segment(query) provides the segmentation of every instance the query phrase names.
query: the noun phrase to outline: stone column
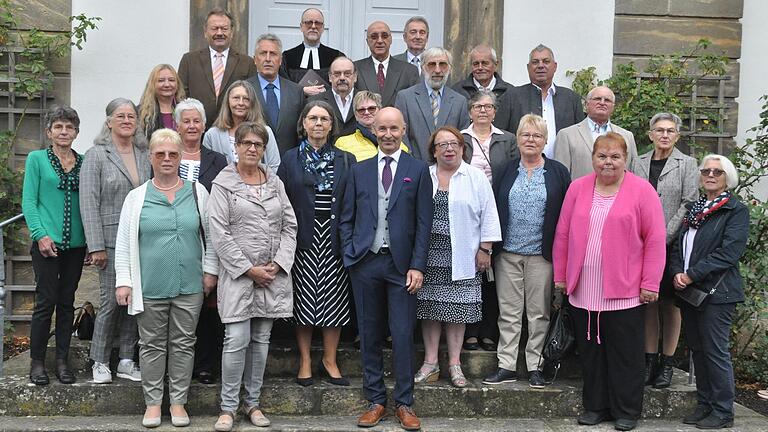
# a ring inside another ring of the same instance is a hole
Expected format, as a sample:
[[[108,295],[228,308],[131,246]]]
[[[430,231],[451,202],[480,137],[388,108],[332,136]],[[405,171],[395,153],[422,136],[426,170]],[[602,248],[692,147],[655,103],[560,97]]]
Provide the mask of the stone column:
[[[468,54],[474,46],[483,43],[492,47],[496,50],[499,60],[501,60],[503,51],[503,32],[504,0],[476,0],[471,1],[453,0],[445,0],[444,47],[452,53],[454,64],[453,68],[452,81],[454,82],[464,79],[471,71]],[[501,72],[501,64],[497,69]],[[508,26],[511,32],[512,26]]]

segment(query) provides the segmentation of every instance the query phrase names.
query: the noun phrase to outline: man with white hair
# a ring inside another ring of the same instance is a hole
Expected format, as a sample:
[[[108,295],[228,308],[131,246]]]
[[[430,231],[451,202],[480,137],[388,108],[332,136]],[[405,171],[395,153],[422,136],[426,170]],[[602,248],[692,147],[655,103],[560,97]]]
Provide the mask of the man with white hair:
[[[603,86],[594,87],[588,94],[586,103],[587,117],[579,123],[573,125],[560,130],[557,134],[554,152],[554,159],[564,164],[571,174],[572,180],[594,172],[592,164],[592,152],[595,140],[600,136],[610,132],[616,132],[623,137],[627,145],[627,159],[626,166],[631,168],[634,160],[638,157],[636,145],[633,134],[629,131],[611,123],[610,119],[615,107],[615,95],[610,88]]]
[[[515,86],[503,80],[497,71],[498,65],[498,58],[495,49],[486,45],[478,45],[469,52],[471,71],[470,75],[464,80],[458,82],[452,88],[469,100],[478,90],[486,90],[495,94],[498,106],[493,125],[502,130],[509,131],[515,134],[517,129],[517,124],[510,126],[510,91]]]
[[[438,128],[444,126],[452,126],[460,130],[466,127],[469,123],[467,99],[446,85],[449,76],[452,69],[452,56],[447,50],[441,47],[433,47],[425,51],[422,55],[422,75],[424,81],[399,92],[395,100],[395,105],[403,114],[407,127],[407,135],[404,141],[411,148],[413,156],[422,160],[429,160],[428,143],[430,135]]]

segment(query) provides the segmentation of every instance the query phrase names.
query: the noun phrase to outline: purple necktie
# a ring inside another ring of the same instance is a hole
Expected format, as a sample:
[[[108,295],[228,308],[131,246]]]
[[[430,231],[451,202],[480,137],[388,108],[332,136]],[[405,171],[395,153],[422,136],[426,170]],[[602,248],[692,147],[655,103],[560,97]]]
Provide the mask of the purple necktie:
[[[388,192],[393,180],[392,176],[392,172],[390,164],[392,162],[393,158],[389,156],[384,157],[385,162],[385,166],[382,172],[382,183],[385,193]]]

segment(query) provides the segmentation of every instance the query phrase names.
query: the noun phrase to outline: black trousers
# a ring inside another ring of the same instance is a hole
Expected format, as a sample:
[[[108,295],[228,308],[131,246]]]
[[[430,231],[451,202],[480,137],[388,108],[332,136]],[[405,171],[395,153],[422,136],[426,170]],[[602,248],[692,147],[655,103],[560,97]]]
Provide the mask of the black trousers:
[[[211,307],[207,305],[207,299],[205,299],[201,309],[197,326],[193,374],[196,375],[202,372],[207,372],[213,374],[217,371],[220,371],[220,363],[222,352],[224,333],[224,326],[222,323],[216,307]],[[217,296],[214,291],[210,296]]]
[[[65,251],[59,249],[57,257],[44,257],[40,254],[37,242],[33,242],[30,252],[36,283],[35,307],[32,317],[30,333],[30,355],[33,360],[45,360],[47,345],[53,313],[56,313],[55,335],[56,339],[56,359],[67,359],[70,346],[74,313],[74,300],[81,274],[86,251],[85,247],[73,248]]]
[[[495,281],[487,281],[487,273],[484,273],[481,287],[482,303],[482,320],[477,323],[467,324],[466,326],[464,339],[475,337],[479,339],[488,338],[498,342],[499,336],[499,330],[498,326],[499,310],[498,300]]]
[[[735,308],[735,304],[708,304],[700,311],[683,303],[681,307],[682,321],[686,342],[692,352],[695,372],[698,404],[710,407],[715,415],[723,419],[733,419],[734,415],[735,384],[734,373],[729,350],[730,329]]]
[[[625,310],[611,311],[593,312],[571,306],[577,346],[582,364],[583,382],[583,405],[585,410],[599,412],[608,411],[616,419],[638,419],[642,411],[644,384],[644,305]]]

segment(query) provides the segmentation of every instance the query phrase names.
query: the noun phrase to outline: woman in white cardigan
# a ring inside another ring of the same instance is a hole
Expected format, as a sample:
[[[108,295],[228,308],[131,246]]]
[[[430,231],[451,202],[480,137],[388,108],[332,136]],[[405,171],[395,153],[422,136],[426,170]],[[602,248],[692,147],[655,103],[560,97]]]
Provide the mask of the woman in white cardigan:
[[[185,426],[190,423],[185,407],[193,367],[195,331],[203,299],[216,285],[218,269],[217,259],[209,238],[204,234],[208,229],[207,201],[208,193],[201,185],[183,180],[177,175],[183,147],[179,134],[169,129],[161,129],[153,133],[149,146],[150,160],[155,177],[129,193],[122,207],[115,248],[116,296],[118,304],[128,306],[128,313],[136,316],[140,339],[140,361],[146,409],[142,422],[145,427],[160,426],[164,383],[167,363],[171,418],[173,426]]]
[[[266,128],[269,138],[262,162],[276,173],[281,161],[281,155],[273,132],[264,120],[261,107],[254,88],[248,81],[239,80],[232,83],[228,88],[224,96],[224,100],[218,116],[213,125],[205,134],[203,140],[203,146],[224,155],[229,163],[237,162],[237,155],[234,144],[235,131],[242,122],[257,122]]]

